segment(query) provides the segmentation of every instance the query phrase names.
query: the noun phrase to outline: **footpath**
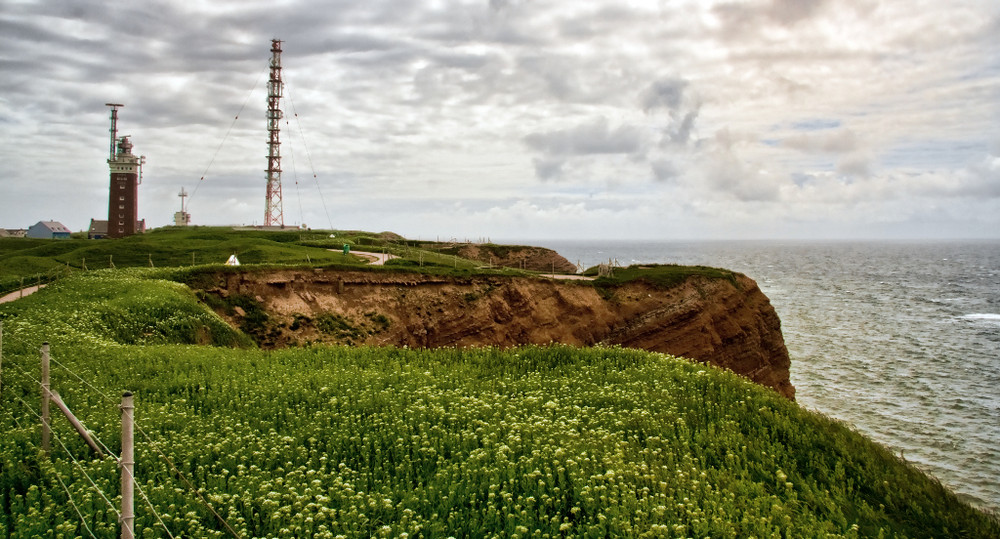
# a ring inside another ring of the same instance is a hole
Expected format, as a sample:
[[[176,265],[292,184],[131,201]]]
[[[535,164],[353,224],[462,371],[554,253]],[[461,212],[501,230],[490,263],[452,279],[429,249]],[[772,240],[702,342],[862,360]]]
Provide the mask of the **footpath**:
[[[18,290],[12,292],[0,297],[0,304],[10,302],[31,294],[35,292],[46,285],[42,284],[28,287]]]
[[[398,258],[398,256],[390,254],[350,250],[350,254],[361,256],[370,260],[370,265],[384,265],[387,260]]]

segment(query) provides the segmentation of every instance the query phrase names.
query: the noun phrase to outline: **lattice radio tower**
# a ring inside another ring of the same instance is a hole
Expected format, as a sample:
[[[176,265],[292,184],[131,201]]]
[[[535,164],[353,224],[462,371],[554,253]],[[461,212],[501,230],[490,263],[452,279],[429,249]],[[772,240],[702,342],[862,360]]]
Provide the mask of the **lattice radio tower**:
[[[266,202],[264,226],[284,226],[281,183],[280,128],[280,121],[283,116],[280,106],[280,102],[283,92],[283,85],[281,73],[281,40],[272,39],[270,70],[267,101],[268,156]]]

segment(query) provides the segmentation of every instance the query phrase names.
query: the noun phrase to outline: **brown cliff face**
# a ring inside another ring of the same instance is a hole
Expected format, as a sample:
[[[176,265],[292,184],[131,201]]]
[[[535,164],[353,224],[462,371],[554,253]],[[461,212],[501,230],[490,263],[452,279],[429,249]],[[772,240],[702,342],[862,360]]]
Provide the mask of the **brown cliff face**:
[[[382,272],[318,270],[314,272],[282,271],[264,274],[242,273],[218,275],[203,297],[227,319],[251,333],[263,347],[274,348],[316,342],[419,347],[510,346],[556,342],[580,346],[604,344],[638,348],[686,357],[726,368],[794,399],[794,388],[789,381],[789,359],[775,311],[754,281],[738,273],[734,282],[695,275],[666,290],[637,280],[602,293],[588,283],[556,281],[542,278],[481,276],[464,278]]]

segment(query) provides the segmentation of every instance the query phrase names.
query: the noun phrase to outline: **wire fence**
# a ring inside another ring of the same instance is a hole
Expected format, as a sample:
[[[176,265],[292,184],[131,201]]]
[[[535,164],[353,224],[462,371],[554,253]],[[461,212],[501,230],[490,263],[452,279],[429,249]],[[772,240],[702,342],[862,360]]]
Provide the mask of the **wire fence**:
[[[121,513],[111,501],[115,496],[104,491],[87,471],[65,441],[52,428],[52,419],[46,420],[27,399],[33,394],[56,394],[46,387],[45,381],[33,376],[25,365],[36,360],[25,354],[12,355],[5,351],[14,348],[27,350],[30,346],[5,330],[0,320],[0,401],[5,400],[20,404],[26,415],[47,429],[72,464],[72,468],[84,477],[92,490],[104,501],[125,526]],[[226,531],[239,539],[239,534],[212,505],[202,492],[177,466],[161,447],[162,443],[154,440],[144,428],[137,424],[135,426],[148,448],[159,458],[190,493],[192,502],[204,506]],[[81,420],[77,419],[87,432],[117,465],[139,493],[165,537],[175,537],[141,484],[104,441]],[[48,355],[47,359],[79,384],[71,388],[78,399],[85,399],[87,393],[98,396],[100,401],[117,406],[119,401],[105,390],[99,389],[95,383],[89,381],[72,367]],[[91,537],[95,536],[67,485],[74,482],[61,476],[55,465],[43,468],[54,477],[67,497],[68,504],[79,518],[83,530]],[[21,432],[26,428],[11,407],[8,411],[14,423]]]

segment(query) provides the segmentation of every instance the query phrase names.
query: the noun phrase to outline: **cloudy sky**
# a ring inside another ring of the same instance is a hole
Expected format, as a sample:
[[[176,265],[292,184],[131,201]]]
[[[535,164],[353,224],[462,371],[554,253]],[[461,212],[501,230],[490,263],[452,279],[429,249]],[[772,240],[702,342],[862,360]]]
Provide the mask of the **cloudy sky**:
[[[261,224],[264,217],[266,152],[265,87],[271,38],[283,39],[286,121],[281,125],[285,224],[395,232],[422,238],[616,239],[1000,237],[1000,5],[994,0],[842,0],[657,1],[479,0],[472,1],[164,0],[133,2],[83,0],[2,0],[0,9],[0,160],[0,227],[26,227],[42,219],[56,219],[76,231],[107,214],[108,102],[124,103],[118,127],[146,157],[139,212],[151,227],[170,224],[181,187],[193,193],[189,208],[195,224]]]

